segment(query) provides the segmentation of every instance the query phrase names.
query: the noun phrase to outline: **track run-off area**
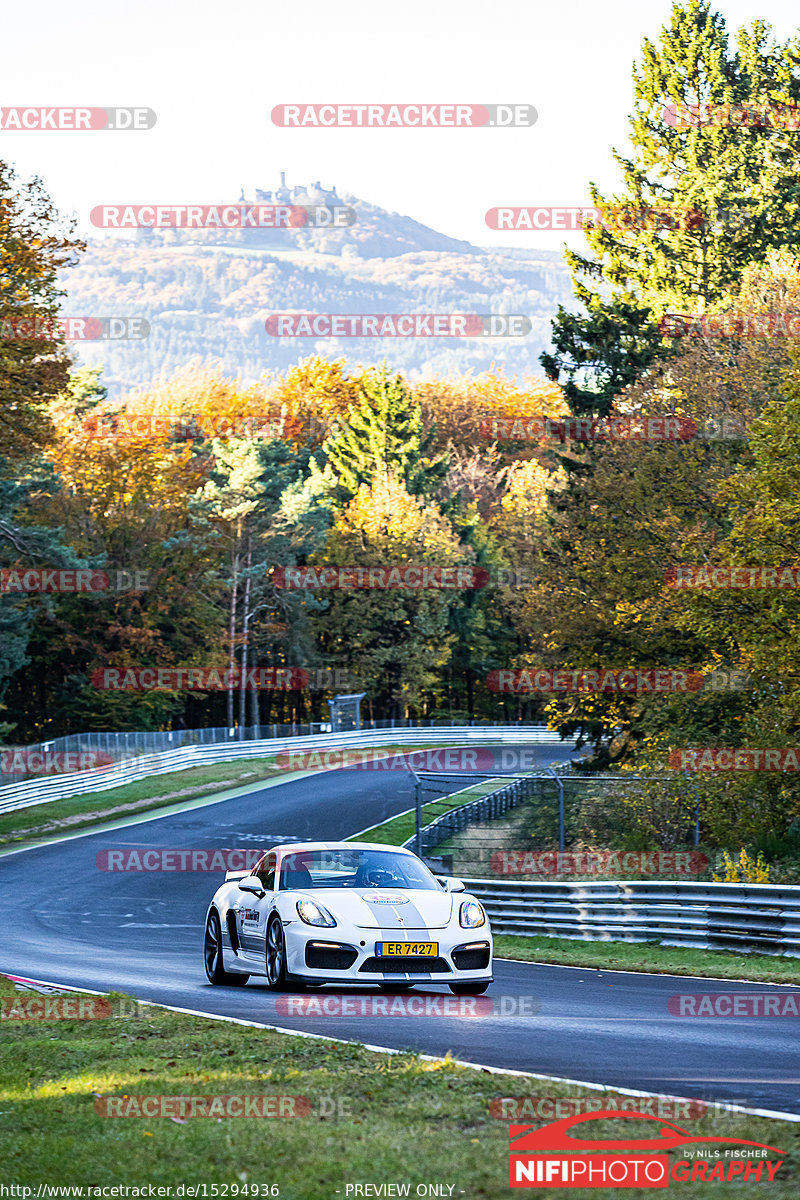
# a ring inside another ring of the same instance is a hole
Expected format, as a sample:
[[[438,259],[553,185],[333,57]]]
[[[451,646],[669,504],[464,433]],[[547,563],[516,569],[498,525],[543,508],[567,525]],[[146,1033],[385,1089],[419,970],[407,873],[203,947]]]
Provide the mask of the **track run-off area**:
[[[439,985],[417,985],[405,998],[423,998],[401,1014],[358,998],[387,996],[375,987],[342,988],[358,1003],[305,1013],[254,978],[243,988],[211,987],[204,976],[202,952],[205,908],[223,876],[201,871],[107,871],[97,864],[108,851],[263,849],[282,840],[341,840],[414,806],[413,776],[405,771],[334,770],[258,785],[227,798],[200,801],[164,815],[147,816],[32,847],[0,853],[0,972],[69,986],[127,993],[137,999],[370,1045],[458,1059],[474,1064],[644,1092],[732,1103],[771,1113],[800,1115],[800,1041],[796,1016],[678,1016],[674,996],[705,993],[770,993],[772,985],[546,965],[495,959],[493,984],[474,1010],[443,1002],[461,1000]],[[558,742],[532,747],[535,770],[571,757],[573,747]],[[328,988],[305,993],[322,1001]]]

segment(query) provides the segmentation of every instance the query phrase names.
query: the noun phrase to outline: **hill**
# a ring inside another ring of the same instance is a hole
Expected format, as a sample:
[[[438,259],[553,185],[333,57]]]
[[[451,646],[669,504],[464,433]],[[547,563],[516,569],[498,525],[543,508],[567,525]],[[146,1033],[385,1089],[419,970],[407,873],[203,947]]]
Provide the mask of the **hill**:
[[[322,191],[317,184],[290,192],[290,203],[335,203],[353,208],[357,219],[351,226],[331,229],[149,230],[94,239],[79,264],[65,275],[65,315],[144,317],[151,330],[146,340],[75,344],[81,362],[104,365],[104,380],[112,395],[170,373],[192,361],[220,361],[227,372],[251,383],[268,371],[281,371],[312,352],[370,365],[383,360],[415,377],[504,366],[508,374],[541,374],[537,356],[549,344],[550,320],[558,305],[572,298],[568,271],[558,252],[521,249],[480,248],[432,230],[409,217],[381,209],[354,196]],[[474,313],[523,314],[531,319],[531,332],[523,338],[280,338],[267,335],[264,322],[270,314],[297,310],[316,313]],[[276,202],[277,193],[258,192],[257,202]]]

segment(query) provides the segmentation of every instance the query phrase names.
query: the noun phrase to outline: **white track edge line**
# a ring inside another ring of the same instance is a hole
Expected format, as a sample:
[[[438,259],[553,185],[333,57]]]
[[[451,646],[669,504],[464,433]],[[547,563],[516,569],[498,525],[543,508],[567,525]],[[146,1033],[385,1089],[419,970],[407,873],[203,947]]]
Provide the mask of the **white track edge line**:
[[[713,976],[678,975],[670,972],[638,971],[621,968],[605,968],[586,965],[582,966],[530,960],[520,960],[495,954],[492,961],[501,961],[561,969],[592,971],[602,974],[626,974],[636,977],[664,978],[726,983],[744,983],[758,987],[777,987],[789,989],[800,990],[800,984],[785,983]],[[510,935],[492,933],[493,937]],[[591,944],[603,944],[601,940]]]
[[[393,1054],[411,1054],[424,1061],[435,1062],[446,1061],[443,1057],[365,1043],[323,1034],[310,1033],[259,1022],[164,1004],[159,1002],[136,1000],[140,1004],[147,1004],[164,1010],[242,1026],[267,1029],[290,1036],[359,1046],[371,1052]],[[666,1093],[644,1091],[550,1075],[496,1067],[454,1059],[447,1059],[451,1064],[489,1073],[536,1079],[572,1086],[584,1087],[594,1091],[608,1091],[635,1097],[653,1097],[688,1103],[692,1102],[692,1098],[676,1097]],[[800,1114],[786,1113],[779,1110],[751,1109],[719,1101],[705,1102],[732,1112],[791,1122],[800,1123]],[[42,980],[26,979],[22,977],[5,975],[14,982],[30,983],[60,988],[64,985]],[[69,987],[70,991],[94,995],[109,995],[103,992],[81,987]]]

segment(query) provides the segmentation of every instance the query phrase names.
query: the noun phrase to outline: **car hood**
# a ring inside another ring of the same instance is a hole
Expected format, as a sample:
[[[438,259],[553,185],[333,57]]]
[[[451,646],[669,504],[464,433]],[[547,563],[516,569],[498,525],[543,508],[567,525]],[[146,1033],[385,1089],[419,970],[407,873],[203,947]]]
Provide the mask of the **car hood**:
[[[354,889],[328,888],[321,889],[313,888],[303,894],[327,907],[335,917],[358,928],[412,930],[442,928],[450,924],[453,908],[453,894],[432,890],[417,890],[369,888]]]

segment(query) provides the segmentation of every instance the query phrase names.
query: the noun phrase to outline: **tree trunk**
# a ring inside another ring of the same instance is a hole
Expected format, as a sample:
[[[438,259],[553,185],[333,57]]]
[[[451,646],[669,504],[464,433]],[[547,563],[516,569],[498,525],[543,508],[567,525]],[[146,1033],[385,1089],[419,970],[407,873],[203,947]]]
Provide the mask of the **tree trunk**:
[[[243,740],[245,735],[246,719],[246,677],[248,661],[249,624],[251,615],[249,608],[251,585],[251,579],[249,575],[245,578],[243,605],[242,649],[241,660],[241,675],[239,699],[239,739]],[[248,546],[246,565],[250,567],[252,560],[252,548]]]
[[[238,545],[238,537],[232,549],[232,580],[229,631],[229,653],[227,699],[227,723],[229,731],[233,727],[234,721],[234,689],[235,655],[237,604],[239,562],[238,550],[234,547]]]

